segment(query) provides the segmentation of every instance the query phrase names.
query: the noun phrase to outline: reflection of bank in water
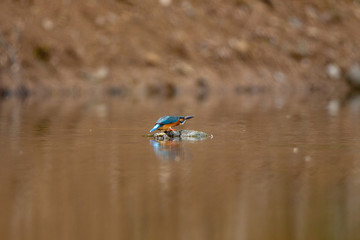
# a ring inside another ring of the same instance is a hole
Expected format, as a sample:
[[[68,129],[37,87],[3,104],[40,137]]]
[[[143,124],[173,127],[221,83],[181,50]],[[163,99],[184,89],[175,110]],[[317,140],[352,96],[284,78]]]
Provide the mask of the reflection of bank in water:
[[[177,131],[173,131],[153,134],[146,135],[154,139],[149,141],[153,147],[155,153],[160,159],[167,160],[178,160],[183,157],[184,153],[184,148],[182,142],[189,142],[200,141],[205,139],[209,136],[206,133],[193,130],[181,130]]]

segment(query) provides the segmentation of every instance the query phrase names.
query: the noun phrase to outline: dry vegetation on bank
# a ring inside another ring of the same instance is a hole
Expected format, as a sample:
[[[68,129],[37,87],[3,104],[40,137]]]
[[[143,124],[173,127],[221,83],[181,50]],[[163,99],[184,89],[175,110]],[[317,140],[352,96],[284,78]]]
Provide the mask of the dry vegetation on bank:
[[[332,0],[299,1],[271,0],[229,0],[191,1],[151,0],[147,1],[133,0],[80,1],[4,0],[0,2],[0,86],[2,95],[8,95],[20,89],[20,93],[55,94],[61,92],[86,92],[94,89],[112,94],[134,94],[172,96],[179,93],[193,92],[203,94],[209,91],[230,90],[238,93],[247,92],[261,92],[270,89],[335,92],[349,90],[347,80],[360,85],[360,68],[358,64],[360,57],[360,2],[347,0],[338,1]]]

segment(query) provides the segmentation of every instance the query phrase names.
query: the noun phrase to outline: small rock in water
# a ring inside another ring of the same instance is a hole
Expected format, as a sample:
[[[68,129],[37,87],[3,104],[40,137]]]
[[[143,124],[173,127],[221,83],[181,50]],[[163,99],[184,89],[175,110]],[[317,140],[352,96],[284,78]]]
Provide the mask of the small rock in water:
[[[204,132],[193,130],[180,130],[176,131],[171,131],[145,135],[145,137],[152,137],[160,141],[166,141],[175,139],[179,139],[185,141],[196,141],[206,139],[208,136],[209,135]]]
[[[188,137],[186,138],[195,138],[200,139],[208,137],[208,135],[206,133],[194,130],[184,130],[180,131],[180,137],[184,138]]]
[[[352,87],[360,90],[360,65],[359,63],[355,63],[351,65],[347,71],[346,75],[346,79],[348,82]]]

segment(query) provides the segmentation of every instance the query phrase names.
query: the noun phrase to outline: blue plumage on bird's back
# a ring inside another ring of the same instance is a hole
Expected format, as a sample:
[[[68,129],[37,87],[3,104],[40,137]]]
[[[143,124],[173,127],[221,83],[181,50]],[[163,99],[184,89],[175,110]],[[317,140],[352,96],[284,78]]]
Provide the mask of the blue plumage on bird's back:
[[[179,118],[178,116],[166,116],[159,118],[156,123],[161,124],[167,124],[177,122]]]

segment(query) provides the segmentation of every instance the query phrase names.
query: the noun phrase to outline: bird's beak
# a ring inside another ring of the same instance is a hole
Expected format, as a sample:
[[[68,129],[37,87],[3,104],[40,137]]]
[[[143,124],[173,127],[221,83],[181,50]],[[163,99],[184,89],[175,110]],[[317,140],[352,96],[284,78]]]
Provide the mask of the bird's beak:
[[[187,120],[190,119],[194,117],[195,116],[191,115],[189,116],[185,116],[186,121]]]

